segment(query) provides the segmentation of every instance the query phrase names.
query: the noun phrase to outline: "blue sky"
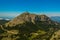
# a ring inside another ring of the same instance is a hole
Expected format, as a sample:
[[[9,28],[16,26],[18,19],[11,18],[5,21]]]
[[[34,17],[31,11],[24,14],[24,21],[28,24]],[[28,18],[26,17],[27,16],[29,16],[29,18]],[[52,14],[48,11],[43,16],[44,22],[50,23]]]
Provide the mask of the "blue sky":
[[[0,0],[0,17],[14,17],[22,13],[23,12],[27,11],[32,13],[41,14],[45,14],[49,16],[60,16],[60,0]]]

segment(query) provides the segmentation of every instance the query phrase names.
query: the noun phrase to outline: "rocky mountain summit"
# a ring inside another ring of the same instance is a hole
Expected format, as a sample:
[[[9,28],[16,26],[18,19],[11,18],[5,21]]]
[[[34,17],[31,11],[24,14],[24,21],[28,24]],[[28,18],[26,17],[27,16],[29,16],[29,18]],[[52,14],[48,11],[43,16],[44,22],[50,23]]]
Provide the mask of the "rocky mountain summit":
[[[31,14],[27,12],[25,12],[21,14],[6,24],[6,26],[13,26],[19,24],[25,23],[26,22],[30,22],[34,23],[38,21],[38,22],[41,21],[46,21],[50,23],[51,23],[51,19],[45,15],[41,15]]]
[[[60,31],[57,30],[60,30],[60,23],[58,23],[54,21],[51,20],[48,16],[44,15],[30,14],[29,12],[25,12],[16,17],[12,20],[6,23],[7,24],[0,25],[0,40],[52,40],[56,37],[54,35],[56,31],[56,35],[57,37],[58,35],[57,34],[60,33]],[[57,39],[58,37],[55,38]]]

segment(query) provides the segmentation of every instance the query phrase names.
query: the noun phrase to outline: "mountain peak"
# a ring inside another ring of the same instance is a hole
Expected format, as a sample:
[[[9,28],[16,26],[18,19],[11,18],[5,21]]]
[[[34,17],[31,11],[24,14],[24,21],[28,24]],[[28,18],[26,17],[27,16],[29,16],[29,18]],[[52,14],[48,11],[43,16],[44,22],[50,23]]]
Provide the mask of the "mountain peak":
[[[27,12],[25,12],[20,15],[29,15],[31,13]]]
[[[38,21],[50,21],[50,18],[45,15],[41,15],[31,14],[29,12],[26,12],[22,13],[22,14],[18,16],[14,19],[6,24],[7,25],[11,25],[9,26],[20,24],[27,22],[31,22],[34,23]]]

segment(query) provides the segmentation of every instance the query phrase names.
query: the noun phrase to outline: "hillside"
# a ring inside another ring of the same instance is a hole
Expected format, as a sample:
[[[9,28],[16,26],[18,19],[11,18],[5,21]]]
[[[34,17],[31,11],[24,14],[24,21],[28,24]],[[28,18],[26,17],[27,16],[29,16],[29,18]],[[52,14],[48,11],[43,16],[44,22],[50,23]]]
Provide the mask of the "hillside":
[[[51,20],[48,16],[44,15],[31,14],[27,12],[25,12],[15,18],[4,25],[0,25],[0,40],[50,40],[51,39],[53,34],[58,30],[60,30],[60,24],[56,22]]]
[[[4,24],[10,21],[6,20],[0,20],[0,25]]]
[[[50,40],[60,40],[60,30],[59,30],[55,32],[54,33],[52,36]]]

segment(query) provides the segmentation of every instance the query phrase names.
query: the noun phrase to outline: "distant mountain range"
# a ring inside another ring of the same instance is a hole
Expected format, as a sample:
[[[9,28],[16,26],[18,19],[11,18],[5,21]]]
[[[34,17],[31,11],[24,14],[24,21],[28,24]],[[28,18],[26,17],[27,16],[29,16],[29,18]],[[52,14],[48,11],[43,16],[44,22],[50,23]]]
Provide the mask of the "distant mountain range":
[[[0,18],[0,20],[4,20],[8,21],[12,19],[4,18]]]
[[[10,19],[6,19],[8,18],[4,19],[6,18],[0,18],[0,25],[4,24],[10,21]]]
[[[10,20],[14,18],[15,17],[11,17],[7,16],[9,17],[0,17],[0,21],[1,19],[6,20]]]
[[[60,23],[60,16],[54,16],[50,17],[51,19],[52,20]]]

